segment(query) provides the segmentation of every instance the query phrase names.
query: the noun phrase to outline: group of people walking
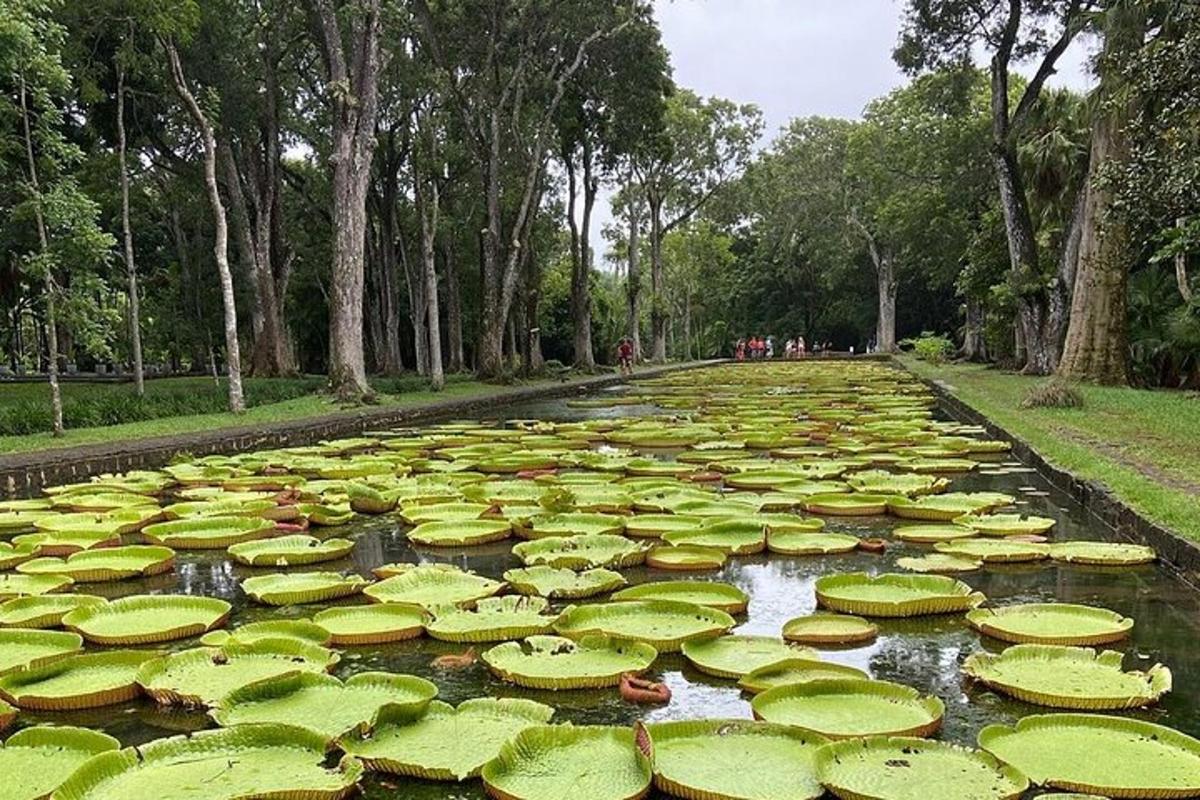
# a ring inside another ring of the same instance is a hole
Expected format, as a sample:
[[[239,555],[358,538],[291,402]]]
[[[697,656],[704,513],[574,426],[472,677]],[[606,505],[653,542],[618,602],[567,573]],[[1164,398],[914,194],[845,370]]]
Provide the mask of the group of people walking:
[[[752,336],[748,339],[742,338],[738,339],[735,346],[735,356],[738,361],[766,359],[773,359],[775,355],[775,341],[773,336],[760,337]],[[784,343],[783,357],[788,360],[802,358],[808,354],[808,347],[803,335],[794,338],[790,338]]]

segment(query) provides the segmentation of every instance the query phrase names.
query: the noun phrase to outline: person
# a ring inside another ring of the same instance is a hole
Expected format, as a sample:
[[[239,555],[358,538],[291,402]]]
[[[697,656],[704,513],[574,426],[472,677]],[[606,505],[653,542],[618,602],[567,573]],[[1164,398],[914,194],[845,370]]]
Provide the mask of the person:
[[[743,338],[739,338],[736,344],[735,353],[737,361],[744,361],[746,357],[746,340]]]
[[[631,375],[633,372],[633,361],[634,355],[632,342],[627,336],[620,340],[617,351],[620,373],[624,375]]]
[[[794,357],[795,347],[795,343],[794,339],[788,338],[785,343],[784,354],[785,360],[790,360]]]
[[[800,336],[797,341],[797,357],[802,358],[806,357],[806,342],[803,336]]]
[[[774,355],[774,341],[773,337],[769,336],[765,338],[764,347],[764,355],[767,360],[773,359]]]

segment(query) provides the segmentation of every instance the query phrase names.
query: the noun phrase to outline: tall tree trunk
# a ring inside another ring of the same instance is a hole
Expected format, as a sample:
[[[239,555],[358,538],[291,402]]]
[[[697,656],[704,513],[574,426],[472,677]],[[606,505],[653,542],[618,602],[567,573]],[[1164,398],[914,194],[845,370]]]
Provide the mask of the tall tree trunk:
[[[1129,383],[1128,323],[1127,304],[1129,266],[1134,256],[1130,232],[1120,210],[1115,207],[1113,193],[1104,178],[1105,169],[1128,158],[1130,145],[1125,128],[1132,112],[1130,96],[1121,97],[1122,79],[1114,60],[1142,45],[1146,28],[1146,13],[1138,6],[1115,5],[1106,12],[1104,52],[1102,56],[1101,103],[1093,124],[1089,175],[1086,187],[1086,200],[1070,321],[1058,374],[1065,377],[1121,386]]]
[[[57,287],[52,265],[45,264],[45,325],[48,357],[47,373],[51,396],[52,431],[55,438],[64,434],[63,412],[58,369],[59,350],[55,302]],[[19,78],[19,93],[29,182],[34,194],[35,221],[38,232],[40,252],[44,255],[49,252],[49,241],[44,215],[39,175],[34,151],[27,97],[26,83],[23,74]]]
[[[439,248],[442,254],[447,314],[447,339],[449,354],[447,369],[451,372],[462,372],[465,368],[463,341],[462,313],[460,289],[458,282],[456,261],[452,246],[444,237]]]
[[[960,356],[967,360],[975,362],[984,362],[988,360],[988,354],[984,330],[986,318],[986,309],[982,301],[968,298],[966,305],[966,315],[963,338],[963,345],[960,351]]]
[[[440,317],[437,284],[436,261],[436,243],[440,209],[440,196],[436,171],[435,138],[432,122],[426,118],[422,121],[418,115],[418,138],[424,139],[427,147],[427,169],[422,169],[421,159],[414,159],[412,171],[414,179],[414,195],[420,220],[422,265],[421,277],[425,307],[425,333],[427,340],[428,373],[433,391],[443,390],[445,382],[441,348]],[[421,131],[422,123],[429,130]]]
[[[652,341],[651,360],[657,363],[664,363],[667,358],[667,314],[664,273],[662,258],[663,230],[662,209],[663,199],[651,190],[648,200],[650,215],[651,296],[651,333]]]
[[[1189,304],[1192,302],[1193,294],[1190,284],[1187,269],[1187,252],[1181,248],[1179,252],[1175,255],[1174,262],[1176,282],[1180,294],[1185,304]],[[1176,227],[1181,229],[1185,226],[1186,222],[1184,218],[1181,217],[1176,219]]]
[[[585,133],[582,149],[583,183],[583,205],[582,222],[577,221],[576,214],[578,191],[577,171],[573,151],[564,152],[563,156],[568,176],[568,219],[571,235],[572,255],[572,269],[570,307],[573,327],[575,368],[592,372],[595,368],[591,322],[590,276],[591,267],[590,226],[597,186],[593,173],[591,145]]]
[[[898,285],[895,268],[894,256],[886,250],[881,256],[877,269],[878,297],[878,312],[876,338],[877,346],[880,352],[890,353],[896,351],[896,308]]]
[[[385,375],[399,375],[403,370],[400,337],[401,316],[399,299],[398,272],[401,260],[399,256],[400,244],[399,222],[397,218],[399,199],[398,173],[403,156],[397,151],[395,129],[390,127],[383,136],[379,170],[380,175],[377,210],[379,234],[379,291],[382,310],[383,334],[383,349],[380,370]]]
[[[228,229],[225,209],[220,194],[217,179],[217,145],[213,128],[188,87],[177,49],[172,41],[164,39],[163,44],[168,56],[174,87],[200,132],[203,141],[205,182],[214,220],[214,256],[217,266],[224,311],[224,329],[228,377],[230,410],[235,413],[244,413],[245,404],[242,386],[240,352],[233,282],[228,260]]]
[[[117,124],[121,198],[122,202],[122,217],[123,249],[127,272],[131,344],[135,389],[138,396],[143,396],[145,391],[140,323],[140,304],[132,228],[130,220],[130,192],[127,162],[127,141],[124,114],[125,80],[125,69],[118,56],[116,67],[117,79]]]
[[[635,362],[640,362],[642,358],[640,331],[641,309],[640,305],[641,283],[640,260],[641,204],[639,200],[633,197],[633,182],[628,180],[625,188],[629,198],[629,222],[626,284],[627,318],[626,334],[631,340]]]
[[[363,339],[364,258],[366,226],[366,201],[376,140],[375,124],[378,108],[378,77],[380,70],[380,0],[363,0],[351,9],[348,36],[344,36],[337,7],[332,0],[307,0],[319,27],[319,44],[327,67],[327,86],[332,116],[332,211],[334,234],[330,295],[330,341],[329,378],[332,390],[343,399],[357,399],[371,394],[366,375]]]

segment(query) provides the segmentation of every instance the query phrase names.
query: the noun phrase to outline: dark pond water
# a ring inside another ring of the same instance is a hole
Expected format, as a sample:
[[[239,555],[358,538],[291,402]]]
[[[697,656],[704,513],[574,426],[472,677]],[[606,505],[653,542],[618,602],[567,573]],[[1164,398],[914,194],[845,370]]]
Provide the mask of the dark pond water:
[[[1200,594],[1158,566],[1116,570],[1063,565],[1013,566],[971,573],[964,579],[999,604],[1053,600],[1107,607],[1137,620],[1132,639],[1123,646],[1127,667],[1146,668],[1161,661],[1173,670],[1176,687],[1160,706],[1136,715],[1200,737],[1200,692],[1193,678],[1200,672]],[[428,677],[440,686],[440,699],[453,704],[477,696],[528,697],[557,707],[556,721],[627,725],[638,719],[751,717],[749,701],[733,684],[691,670],[680,655],[661,656],[656,665],[656,677],[670,685],[675,698],[668,707],[649,710],[623,703],[615,690],[553,693],[523,690],[493,679],[482,664],[457,672],[434,672],[429,661],[439,654],[461,651],[462,647],[422,639],[390,646],[346,649],[335,674],[344,678],[367,669],[403,672]],[[994,722],[1010,722],[1039,709],[986,691],[965,689],[958,667],[970,653],[1002,646],[982,640],[957,616],[879,622],[881,635],[867,647],[822,651],[823,659],[856,666],[879,678],[904,683],[941,697],[947,708],[942,738],[972,745],[979,728]],[[725,569],[692,577],[734,583],[751,596],[748,613],[740,617],[739,633],[777,635],[785,620],[810,613],[815,607],[813,581],[822,574],[850,571],[893,572],[896,558],[926,551],[919,546],[893,543],[885,554],[805,558],[765,556],[731,559]],[[459,551],[414,548],[405,540],[403,523],[391,516],[364,519],[337,533],[357,540],[352,558],[321,567],[362,572],[391,561],[449,562],[495,578],[520,563],[510,553],[511,542]],[[146,592],[177,591],[221,597],[234,602],[238,621],[312,615],[320,606],[268,609],[247,602],[237,586],[241,579],[272,570],[237,567],[221,556],[181,553],[177,573],[135,582],[91,585],[87,591],[114,597]],[[1056,518],[1056,539],[1104,539],[1112,534],[1088,518],[1080,507],[1031,472],[999,476],[973,475],[955,480],[954,490],[995,490],[1017,495],[1023,512]],[[37,720],[104,729],[127,745],[212,726],[204,713],[162,712],[148,701],[81,714],[42,714]],[[486,797],[478,780],[462,785],[368,778],[366,798],[417,798],[421,800],[473,800]],[[645,406],[581,411],[559,401],[515,406],[506,411],[510,418],[574,419],[649,412]],[[857,519],[827,519],[827,529],[876,535],[902,523],[892,517]],[[632,584],[663,578],[663,574],[639,567],[623,571]]]

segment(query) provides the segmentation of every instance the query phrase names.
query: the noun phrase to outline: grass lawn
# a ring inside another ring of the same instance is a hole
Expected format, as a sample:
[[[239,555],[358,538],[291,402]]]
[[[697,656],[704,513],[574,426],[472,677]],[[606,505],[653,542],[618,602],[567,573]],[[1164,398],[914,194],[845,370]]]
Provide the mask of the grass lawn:
[[[1191,539],[1200,541],[1200,398],[1179,391],[1079,386],[1085,401],[1080,409],[1021,409],[1020,404],[1028,391],[1041,380],[976,365],[932,365],[904,355],[900,361],[921,377],[942,382],[953,394],[1038,450],[1047,460],[1080,476],[1105,483],[1118,497],[1153,521]]]

